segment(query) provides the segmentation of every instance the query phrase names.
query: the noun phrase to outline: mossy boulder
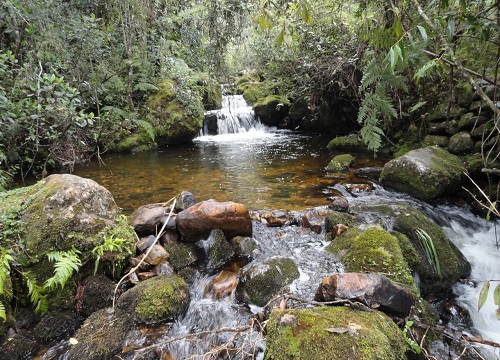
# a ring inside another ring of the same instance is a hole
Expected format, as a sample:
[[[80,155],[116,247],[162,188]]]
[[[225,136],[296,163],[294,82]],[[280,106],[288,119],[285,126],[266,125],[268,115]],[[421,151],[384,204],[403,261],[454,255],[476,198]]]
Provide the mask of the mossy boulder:
[[[117,303],[118,309],[130,312],[136,322],[149,324],[165,322],[174,320],[185,313],[190,301],[190,297],[189,290],[185,282],[181,277],[174,275],[161,275],[139,283],[139,284],[125,292],[119,299]]]
[[[440,135],[426,135],[422,143],[423,146],[438,146],[444,148],[446,148],[449,142],[449,138],[448,136]]]
[[[264,98],[260,98],[253,106],[255,113],[260,119],[262,123],[268,126],[278,126],[288,113],[289,105],[289,101],[284,97],[276,95],[269,95]]]
[[[300,98],[295,101],[292,104],[289,111],[289,115],[292,121],[296,123],[298,123],[305,118],[305,117],[309,112],[309,104],[307,100],[303,98]]]
[[[356,152],[364,152],[368,151],[366,144],[356,136],[340,136],[333,139],[328,143],[327,148],[330,153],[339,152],[349,151]]]
[[[349,167],[353,165],[355,161],[355,157],[349,154],[341,154],[343,155],[338,155],[332,158],[332,159],[329,164],[325,168],[327,172],[340,172],[345,171],[349,169]]]
[[[75,336],[78,342],[69,349],[68,356],[69,359],[83,359],[92,360],[111,359],[115,355],[121,353],[124,340],[129,332],[133,330],[134,322],[132,316],[125,311],[118,310],[110,308],[106,308],[93,313],[85,322],[77,332]]]
[[[441,196],[452,193],[457,190],[460,186],[463,174],[465,169],[458,157],[439,147],[432,146],[411,151],[404,155],[388,162],[384,167],[380,176],[380,180],[383,185],[425,201],[429,201]]]
[[[398,237],[399,245],[406,260],[412,271],[418,273],[420,280],[420,290],[423,295],[438,294],[447,291],[458,279],[467,277],[471,270],[470,264],[459,250],[447,237],[442,228],[417,209],[407,205],[399,204],[385,204],[381,205],[356,205],[351,207],[351,211],[357,213],[359,218],[368,220],[372,223],[377,223],[388,230],[392,230],[405,235],[413,250],[409,248],[405,239],[401,240],[400,234],[392,233]],[[432,265],[426,252],[417,234],[416,229],[421,229],[429,235],[436,250],[442,275],[438,274]]]
[[[201,96],[195,91],[184,88],[177,90],[174,80],[166,79],[157,86],[159,90],[148,98],[147,102],[147,106],[151,111],[145,118],[153,126],[156,136],[156,141],[159,146],[189,142],[198,135],[203,125],[204,111]]]
[[[157,147],[156,143],[147,132],[144,128],[139,128],[136,132],[129,135],[122,139],[118,142],[116,144],[112,144],[110,148],[111,151],[120,152],[130,152],[135,153],[149,150]]]
[[[453,154],[461,155],[473,152],[474,148],[474,142],[469,132],[462,131],[452,136],[449,141],[448,146],[448,151]]]
[[[396,282],[407,286],[414,287],[413,280],[410,269],[404,258],[397,238],[389,233],[377,227],[371,227],[353,238],[348,235],[341,235],[325,248],[325,251],[329,252],[338,257],[342,262],[348,272],[357,272],[361,273],[365,272],[385,274],[390,279]]]
[[[334,211],[328,211],[325,216],[325,228],[326,232],[330,232],[334,226],[338,224],[342,224],[353,228],[356,224],[356,216],[344,212]]]
[[[243,275],[237,289],[237,296],[239,300],[249,304],[254,304],[258,306],[263,306],[282,288],[292,283],[295,279],[299,278],[300,274],[297,266],[293,260],[286,258],[272,258],[259,264],[253,265],[244,270]]]
[[[190,80],[190,87],[197,91],[200,95],[202,99],[203,108],[208,111],[220,109],[222,106],[222,90],[221,86],[217,80],[213,78],[207,73],[195,73]]]
[[[205,269],[209,272],[213,272],[218,269],[228,262],[235,254],[234,250],[230,243],[226,238],[223,231],[219,229],[214,229],[210,234],[207,240],[200,240],[197,244],[202,250],[204,253],[204,261]]]
[[[403,333],[388,316],[378,311],[370,312],[357,311],[344,307],[317,307],[313,309],[302,309],[274,310],[271,314],[267,327],[265,360],[308,360],[312,359],[319,360],[372,360],[379,359],[389,360],[406,359],[405,353],[407,348]]]

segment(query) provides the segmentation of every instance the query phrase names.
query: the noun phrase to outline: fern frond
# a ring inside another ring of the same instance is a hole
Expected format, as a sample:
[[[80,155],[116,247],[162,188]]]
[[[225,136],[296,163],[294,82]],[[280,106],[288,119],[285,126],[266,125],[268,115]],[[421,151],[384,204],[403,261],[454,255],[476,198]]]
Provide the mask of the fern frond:
[[[125,239],[117,237],[110,236],[104,238],[104,243],[94,248],[92,252],[95,258],[95,262],[94,275],[97,271],[101,256],[106,252],[111,252],[115,251],[120,252],[127,252],[130,256],[132,253],[130,249],[128,243]]]
[[[148,122],[143,120],[137,119],[134,120],[135,123],[143,128],[151,139],[153,142],[155,139],[155,131],[152,125]]]
[[[9,254],[8,254],[6,250],[3,250],[0,257],[0,295],[4,294],[6,291],[6,281],[11,278],[10,277],[10,262],[14,261],[13,257]]]
[[[49,306],[49,302],[45,293],[45,288],[37,284],[37,283],[32,274],[28,272],[21,273],[26,280],[26,284],[28,288],[28,294],[30,301],[35,308],[34,310],[36,314],[41,315],[45,314],[48,310]]]
[[[158,91],[159,89],[155,85],[148,83],[141,82],[143,83],[139,83],[134,86],[133,91]]]
[[[61,251],[48,253],[47,255],[50,261],[55,261],[54,270],[54,275],[50,278],[45,281],[44,286],[50,290],[54,289],[58,286],[64,287],[66,283],[71,277],[74,271],[78,271],[78,270],[81,265],[81,261],[78,254],[81,254],[81,252],[73,248],[73,249],[65,252]]]
[[[0,318],[3,319],[4,323],[6,320],[6,310],[4,305],[0,300]]]

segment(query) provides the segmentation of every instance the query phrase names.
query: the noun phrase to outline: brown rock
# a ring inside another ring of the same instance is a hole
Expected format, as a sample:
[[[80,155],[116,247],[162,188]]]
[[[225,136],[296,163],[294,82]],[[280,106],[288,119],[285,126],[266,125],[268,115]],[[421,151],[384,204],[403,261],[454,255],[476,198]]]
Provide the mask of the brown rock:
[[[167,229],[160,239],[161,244],[164,245],[169,244],[167,243],[177,242],[179,239],[179,235],[177,231],[173,230],[169,230]]]
[[[313,209],[315,210],[310,210],[305,213],[302,218],[303,224],[304,227],[309,228],[313,231],[319,234],[321,232],[323,224],[324,224],[325,220],[326,211],[319,210]]]
[[[137,250],[142,253],[146,251],[155,241],[155,239],[156,239],[154,235],[149,235],[149,236],[141,238],[138,242],[137,240],[136,246]]]
[[[142,254],[137,257],[133,258],[130,258],[129,263],[134,267],[136,267],[144,257],[145,255],[146,254]],[[151,267],[151,266],[148,262],[144,261],[143,261],[140,266],[139,269],[141,271],[148,271]]]
[[[370,307],[375,308],[387,313],[392,313],[404,316],[408,314],[416,298],[408,291],[395,285],[384,276],[375,274],[347,273],[339,273],[323,279],[321,284],[317,290],[315,296],[315,300],[323,302],[333,301],[341,299],[346,299],[360,302]]]
[[[331,198],[332,202],[328,207],[334,211],[345,212],[348,210],[349,206],[348,200],[344,197],[338,196],[334,197]]]
[[[149,204],[140,207],[130,216],[130,220],[131,224],[136,232],[140,235],[144,236],[151,235],[156,235],[162,226],[162,221],[170,212],[168,208],[159,205],[162,204]]]
[[[160,245],[156,244],[157,245],[154,245],[152,249],[146,257],[145,260],[148,263],[154,266],[164,261],[168,261],[169,257],[170,257],[168,252]]]
[[[232,202],[202,201],[180,212],[177,216],[176,220],[177,230],[181,233],[183,241],[194,242],[207,237],[213,229],[218,229],[222,230],[227,238],[231,238],[235,236],[252,236],[252,225],[250,215],[248,210],[244,205]]]
[[[281,227],[287,224],[289,221],[285,212],[281,211],[274,211],[272,212],[265,212],[260,215],[260,220],[264,219],[266,221],[266,225],[269,227]]]
[[[137,274],[139,280],[142,281],[149,279],[156,276],[157,275],[153,272],[141,272]]]
[[[371,185],[369,184],[352,184],[348,186],[348,190],[352,193],[368,192],[372,192],[373,189]]]
[[[209,293],[211,294],[213,299],[230,298],[231,294],[238,284],[239,280],[237,273],[231,271],[223,270],[215,277],[210,285],[209,289]]]
[[[332,239],[340,235],[349,229],[349,227],[345,225],[341,224],[338,224],[333,227],[331,232],[332,238]]]

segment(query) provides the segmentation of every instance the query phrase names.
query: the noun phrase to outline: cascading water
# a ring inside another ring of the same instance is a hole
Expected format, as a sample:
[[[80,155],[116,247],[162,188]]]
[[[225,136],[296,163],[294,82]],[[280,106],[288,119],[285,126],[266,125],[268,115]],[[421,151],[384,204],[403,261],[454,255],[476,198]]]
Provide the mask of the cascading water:
[[[261,124],[258,118],[255,114],[252,107],[247,104],[242,95],[224,95],[222,101],[222,108],[219,110],[210,111],[205,114],[204,124],[201,136],[218,135],[232,134],[254,132],[264,132],[267,128]]]

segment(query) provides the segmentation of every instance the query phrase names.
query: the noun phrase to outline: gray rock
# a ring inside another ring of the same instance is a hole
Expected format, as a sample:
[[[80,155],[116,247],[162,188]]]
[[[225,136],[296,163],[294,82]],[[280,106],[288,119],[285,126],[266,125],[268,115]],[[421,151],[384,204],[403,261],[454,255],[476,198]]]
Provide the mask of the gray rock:
[[[471,137],[471,136],[468,132],[462,131],[452,136],[449,141],[448,146],[448,151],[453,154],[461,155],[472,152],[474,149],[474,142]]]

